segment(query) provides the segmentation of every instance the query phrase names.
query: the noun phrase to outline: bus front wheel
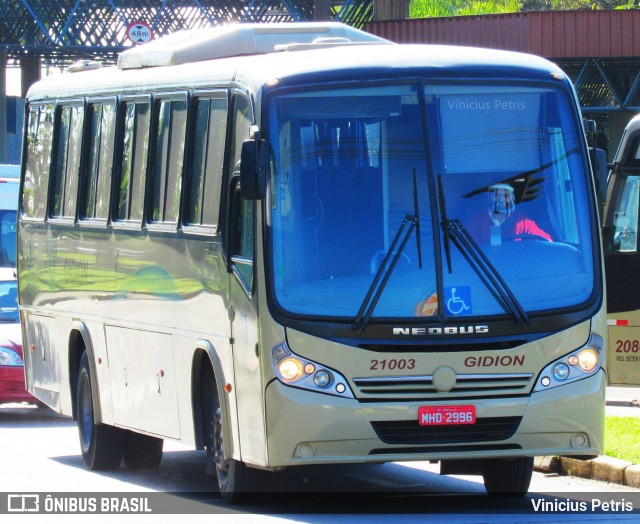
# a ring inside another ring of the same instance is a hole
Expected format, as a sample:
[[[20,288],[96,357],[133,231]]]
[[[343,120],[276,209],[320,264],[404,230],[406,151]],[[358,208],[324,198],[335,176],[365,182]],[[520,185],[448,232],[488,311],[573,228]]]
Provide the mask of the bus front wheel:
[[[126,434],[124,430],[111,426],[95,423],[94,418],[92,385],[92,380],[88,357],[86,350],[82,355],[78,374],[77,389],[77,420],[81,450],[84,462],[92,470],[110,470],[118,468],[122,459]]]
[[[534,461],[532,457],[518,457],[520,458],[500,459],[489,459],[483,462],[482,472],[485,488],[488,494],[494,496],[503,496],[512,497],[523,496],[528,492],[533,472],[533,463]]]
[[[234,504],[250,502],[262,488],[265,472],[249,467],[243,462],[233,459],[223,460],[223,445],[224,433],[223,428],[224,420],[213,376],[205,378],[204,401],[204,411],[205,431],[208,471],[210,462],[214,465],[216,478],[223,501],[228,504]]]

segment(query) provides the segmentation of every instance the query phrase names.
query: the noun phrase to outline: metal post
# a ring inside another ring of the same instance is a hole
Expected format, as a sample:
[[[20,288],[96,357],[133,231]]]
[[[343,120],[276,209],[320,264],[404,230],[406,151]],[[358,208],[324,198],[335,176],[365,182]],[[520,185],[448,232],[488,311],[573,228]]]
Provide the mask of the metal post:
[[[39,57],[29,57],[27,58],[21,58],[20,62],[21,76],[21,96],[26,97],[27,92],[31,85],[41,79],[41,66]]]
[[[330,0],[314,0],[314,21],[331,21],[331,4]]]

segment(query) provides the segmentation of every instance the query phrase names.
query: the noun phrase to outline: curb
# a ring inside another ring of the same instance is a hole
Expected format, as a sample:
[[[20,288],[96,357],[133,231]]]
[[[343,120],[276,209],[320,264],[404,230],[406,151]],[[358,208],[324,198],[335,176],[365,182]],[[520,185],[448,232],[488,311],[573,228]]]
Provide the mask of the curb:
[[[580,460],[568,457],[548,456],[534,458],[534,470],[547,475],[559,475],[572,476],[614,483],[635,488],[640,488],[640,465],[607,456],[602,456],[589,460]]]
[[[534,470],[547,475],[558,475],[571,476],[614,483],[635,488],[640,488],[640,465],[607,456],[602,456],[589,460],[580,460],[570,457],[548,456],[542,456],[534,458]],[[606,399],[606,406],[640,408],[640,400]]]
[[[640,401],[636,400],[607,400],[606,402],[606,406],[625,407],[631,407],[636,408],[640,407]]]

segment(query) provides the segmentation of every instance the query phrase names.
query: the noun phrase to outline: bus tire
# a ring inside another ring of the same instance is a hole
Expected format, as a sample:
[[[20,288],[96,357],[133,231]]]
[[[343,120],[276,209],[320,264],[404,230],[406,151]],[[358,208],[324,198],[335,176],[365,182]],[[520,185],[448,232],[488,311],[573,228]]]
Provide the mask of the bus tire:
[[[87,352],[85,351],[81,358],[78,375],[77,390],[77,421],[81,450],[83,459],[88,468],[92,470],[112,470],[118,468],[122,459],[126,433],[122,429],[107,425],[95,423],[94,418],[92,385],[92,380]]]
[[[228,504],[235,504],[251,502],[262,489],[265,472],[249,467],[242,462],[233,459],[223,460],[223,416],[212,371],[208,370],[204,372],[203,393],[203,418],[205,426],[205,446],[207,453],[207,461],[212,461],[215,465],[215,475],[221,496],[224,502]]]
[[[230,458],[225,465],[224,469],[220,467],[217,468],[217,477],[221,496],[224,502],[229,505],[254,502],[263,486],[261,478],[265,473],[260,470],[248,467],[245,463]]]
[[[123,465],[129,469],[155,469],[160,465],[163,454],[163,439],[147,435],[139,434],[129,430],[123,455]]]
[[[517,457],[519,458],[495,459],[489,459],[484,462],[482,469],[482,474],[486,491],[489,495],[513,497],[523,496],[528,492],[533,472],[533,457]]]

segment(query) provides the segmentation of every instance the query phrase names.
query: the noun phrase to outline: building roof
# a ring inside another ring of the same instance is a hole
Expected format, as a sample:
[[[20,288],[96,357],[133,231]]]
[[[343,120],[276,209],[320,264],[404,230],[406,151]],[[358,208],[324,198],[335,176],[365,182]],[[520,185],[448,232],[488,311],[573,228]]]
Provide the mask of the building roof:
[[[399,43],[421,43],[463,45],[517,51],[539,55],[551,59],[597,57],[603,58],[624,57],[640,57],[640,10],[616,10],[612,11],[560,11],[528,12],[492,15],[397,20],[366,23],[364,29],[378,36]]]

